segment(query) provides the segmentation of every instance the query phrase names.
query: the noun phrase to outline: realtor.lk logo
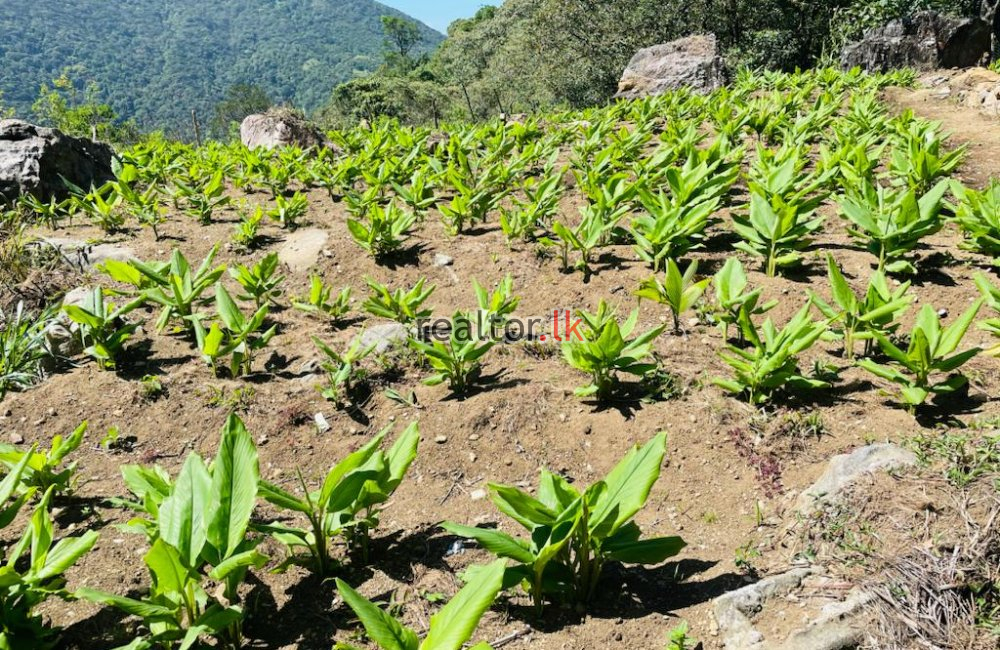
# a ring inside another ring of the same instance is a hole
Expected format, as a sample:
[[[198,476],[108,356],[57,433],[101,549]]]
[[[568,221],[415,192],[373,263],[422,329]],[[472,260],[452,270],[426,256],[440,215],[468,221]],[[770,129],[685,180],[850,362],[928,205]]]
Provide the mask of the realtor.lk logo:
[[[555,309],[549,317],[534,317],[530,318],[504,317],[482,310],[469,313],[468,318],[458,319],[421,319],[416,323],[421,340],[447,342],[453,338],[459,341],[479,341],[490,340],[507,343],[526,341],[545,343],[555,343],[569,341],[585,341],[582,330],[583,320],[573,315],[572,311],[567,309]]]

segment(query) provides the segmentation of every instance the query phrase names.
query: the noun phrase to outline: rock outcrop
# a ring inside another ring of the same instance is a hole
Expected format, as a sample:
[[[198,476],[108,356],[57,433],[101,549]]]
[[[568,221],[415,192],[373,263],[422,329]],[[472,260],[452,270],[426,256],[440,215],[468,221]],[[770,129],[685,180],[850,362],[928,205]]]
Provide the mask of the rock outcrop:
[[[303,149],[326,146],[326,139],[320,130],[297,113],[287,109],[272,109],[265,113],[248,115],[243,121],[240,128],[241,139],[244,145],[251,149],[259,147],[271,149],[287,146],[295,146]]]
[[[986,21],[978,18],[962,19],[944,15],[933,11],[924,11],[910,17],[894,20],[882,27],[868,31],[860,41],[848,45],[841,54],[841,64],[847,68],[859,67],[867,71],[880,72],[909,67],[919,70],[929,70],[937,68],[962,68],[978,65],[987,57],[991,49],[992,29]]]
[[[62,178],[76,185],[88,189],[93,185],[100,185],[114,178],[111,165],[113,153],[108,145],[65,135],[59,130],[37,126],[20,120],[0,120],[0,201],[13,201],[23,194],[31,194],[43,200],[65,197],[69,192]]]
[[[691,36],[640,50],[629,63],[622,76],[616,97],[630,99],[656,95],[686,87],[699,92],[710,92],[726,84],[726,69],[715,34]]]

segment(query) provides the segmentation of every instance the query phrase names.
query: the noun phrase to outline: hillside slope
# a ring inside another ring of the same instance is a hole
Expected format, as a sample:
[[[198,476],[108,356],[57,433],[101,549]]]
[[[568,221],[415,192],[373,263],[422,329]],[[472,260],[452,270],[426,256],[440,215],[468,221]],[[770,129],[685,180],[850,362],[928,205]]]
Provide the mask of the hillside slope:
[[[276,101],[288,101],[309,110],[325,102],[334,86],[355,74],[371,71],[380,63],[383,43],[380,15],[401,13],[371,0],[214,0],[210,4],[197,0],[3,0],[0,7],[0,86],[6,103],[12,104],[20,114],[27,114],[41,84],[57,76],[66,66],[81,66],[79,76],[99,82],[104,98],[122,115],[135,118],[144,128],[177,126],[187,121],[193,108],[206,118],[229,85],[248,81],[264,87]],[[443,36],[426,27],[425,46],[435,45]]]

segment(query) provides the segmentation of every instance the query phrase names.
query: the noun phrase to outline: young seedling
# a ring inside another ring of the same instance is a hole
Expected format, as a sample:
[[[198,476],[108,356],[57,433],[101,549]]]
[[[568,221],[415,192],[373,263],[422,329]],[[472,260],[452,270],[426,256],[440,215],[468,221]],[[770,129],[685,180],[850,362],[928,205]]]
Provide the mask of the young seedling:
[[[279,223],[282,228],[289,230],[295,230],[298,226],[302,218],[306,215],[309,205],[308,198],[300,192],[295,192],[291,198],[287,198],[281,193],[276,194],[274,198],[275,204],[273,208],[267,210],[268,217]]]
[[[248,318],[239,308],[221,283],[216,285],[216,306],[219,322],[214,323],[206,330],[199,315],[191,318],[195,331],[196,342],[205,361],[218,373],[218,361],[229,357],[229,369],[231,376],[238,377],[252,373],[253,361],[257,353],[265,348],[277,332],[277,324],[262,332],[263,326],[269,312],[269,307],[265,304]]]
[[[452,534],[475,540],[488,551],[516,563],[505,570],[504,585],[522,585],[531,596],[539,616],[546,600],[575,604],[587,604],[595,594],[605,566],[612,560],[628,564],[658,564],[682,551],[686,543],[679,537],[641,538],[642,532],[633,519],[645,504],[651,489],[658,478],[665,453],[666,433],[660,433],[644,446],[635,446],[604,479],[581,491],[561,477],[546,470],[542,470],[537,498],[511,486],[490,484],[495,506],[529,531],[529,538],[517,538],[496,530],[446,522],[441,526]]]
[[[982,306],[984,299],[979,299],[949,327],[942,328],[938,314],[931,305],[924,305],[917,318],[909,337],[909,345],[905,351],[896,346],[885,334],[873,331],[873,336],[894,365],[884,365],[869,359],[862,359],[857,365],[877,376],[899,385],[901,400],[912,414],[932,395],[946,395],[954,393],[968,384],[968,380],[963,374],[949,374],[946,379],[935,381],[934,375],[953,373],[983,350],[977,347],[956,353],[962,340]]]
[[[722,326],[724,337],[728,342],[730,326],[739,325],[741,314],[745,313],[747,317],[765,314],[777,305],[779,301],[773,300],[759,305],[762,289],[747,292],[748,279],[739,258],[731,257],[716,274],[713,281],[718,309],[714,316]],[[744,342],[742,331],[737,327],[740,343]]]
[[[310,277],[311,286],[309,296],[304,299],[292,299],[292,306],[296,309],[307,313],[325,317],[334,322],[344,317],[350,310],[351,288],[345,286],[331,303],[330,298],[333,288],[324,284],[322,278],[316,274]]]
[[[416,215],[411,212],[405,212],[392,202],[384,206],[373,205],[367,211],[365,220],[347,219],[347,226],[354,241],[374,259],[379,262],[398,253],[409,238],[409,234],[416,222]]]
[[[370,278],[365,279],[371,291],[370,297],[363,303],[362,308],[373,315],[393,320],[402,324],[408,325],[431,316],[433,310],[420,308],[435,290],[434,285],[424,290],[426,279],[422,278],[408,292],[401,289],[391,291],[385,286]]]
[[[850,235],[864,243],[868,251],[878,257],[878,271],[885,273],[916,274],[916,267],[907,257],[919,244],[923,238],[935,234],[943,228],[944,220],[941,215],[944,195],[948,188],[948,181],[943,181],[919,197],[915,189],[892,190],[888,188],[865,183],[856,191],[843,198],[840,203],[841,210],[853,225],[847,229]]]
[[[304,565],[323,577],[329,576],[333,566],[329,548],[332,538],[342,537],[352,549],[360,551],[367,561],[368,536],[378,523],[379,506],[388,500],[401,483],[410,465],[416,457],[419,434],[417,423],[411,423],[386,453],[379,448],[392,427],[387,427],[360,449],[346,457],[329,470],[319,490],[310,491],[301,472],[297,473],[303,496],[295,495],[272,483],[261,481],[260,496],[277,507],[304,516],[309,527],[301,528],[277,522],[257,527],[287,547],[290,556],[280,566],[281,571],[293,564]]]
[[[812,304],[806,304],[781,331],[777,329],[769,317],[759,332],[745,311],[741,314],[740,327],[751,347],[747,349],[730,345],[718,355],[736,372],[733,379],[713,379],[715,384],[736,395],[744,395],[751,404],[757,405],[769,402],[776,391],[787,389],[812,389],[828,387],[829,383],[823,380],[804,376],[798,367],[798,355],[811,347],[828,331],[829,322],[825,321],[813,321],[810,313]]]
[[[427,343],[411,337],[409,346],[421,353],[436,373],[424,380],[425,385],[433,386],[447,382],[450,390],[455,394],[464,395],[478,381],[482,368],[481,358],[498,342],[491,340],[481,340],[478,336],[477,325],[467,313],[457,312],[452,317],[451,330],[448,340],[444,342],[435,340]]]
[[[278,287],[285,280],[284,276],[276,275],[279,259],[277,253],[270,253],[258,263],[251,267],[237,265],[228,269],[230,276],[239,283],[245,293],[238,296],[240,300],[253,301],[258,309],[266,304],[273,304],[282,293]]]
[[[332,402],[339,409],[344,408],[350,400],[350,395],[358,380],[364,377],[357,365],[374,351],[376,343],[364,348],[359,335],[348,347],[344,353],[338,353],[320,339],[313,337],[313,342],[326,358],[321,364],[321,368],[328,374],[328,386],[321,391],[324,398]]]
[[[79,325],[79,332],[85,353],[96,361],[103,370],[114,370],[125,349],[125,345],[138,328],[138,324],[125,322],[124,317],[145,303],[145,296],[141,296],[119,308],[110,303],[105,303],[103,289],[96,286],[81,305],[65,305],[62,310],[70,320]]]
[[[660,282],[657,278],[653,277],[643,281],[639,290],[635,292],[640,301],[644,298],[669,307],[672,314],[674,326],[674,333],[678,335],[682,333],[680,317],[696,305],[711,282],[711,278],[707,278],[701,281],[695,281],[698,265],[698,261],[692,261],[682,275],[676,261],[668,258],[664,282]]]
[[[961,248],[990,256],[992,266],[1000,266],[1000,182],[992,179],[988,188],[980,191],[965,187],[958,181],[951,181],[951,191],[958,201],[955,211],[955,219],[966,238],[960,245]]]
[[[35,612],[36,608],[52,596],[69,599],[69,594],[65,589],[66,580],[63,574],[92,549],[99,536],[96,531],[90,530],[77,537],[66,537],[55,544],[54,527],[49,511],[53,492],[49,490],[45,492],[32,515],[20,540],[7,549],[0,572],[3,577],[3,588],[0,592],[0,644],[10,648],[50,648],[56,645],[55,630],[46,626],[41,615]],[[0,504],[6,506],[17,483],[18,476],[12,472],[0,484]],[[3,528],[8,525],[16,512],[13,506],[8,506],[3,514]],[[19,498],[14,505],[19,509],[24,502]]]
[[[787,203],[778,195],[769,200],[761,193],[751,192],[749,216],[734,215],[733,228],[743,240],[735,245],[737,249],[764,259],[767,276],[775,276],[779,269],[798,265],[802,259],[801,251],[811,244],[810,234],[819,229],[824,220],[823,216],[812,218],[813,209],[810,204]]]
[[[664,331],[665,325],[655,328],[633,339],[628,340],[638,321],[639,310],[633,311],[627,320],[620,325],[603,300],[597,314],[579,313],[588,329],[582,340],[570,336],[562,344],[562,353],[569,366],[591,375],[591,383],[575,390],[575,394],[582,397],[595,397],[599,400],[607,400],[612,396],[618,383],[618,373],[641,376],[656,369],[657,364],[645,361],[652,354],[652,342]]]
[[[219,249],[218,243],[211,250],[197,269],[192,270],[187,260],[179,249],[174,249],[169,265],[144,263],[137,261],[130,262],[132,266],[156,286],[145,292],[145,297],[163,307],[161,314],[157,322],[157,331],[162,332],[173,319],[184,322],[187,327],[192,327],[191,319],[197,306],[203,303],[202,295],[219,280],[225,271],[225,265],[211,267]]]
[[[847,359],[853,361],[855,357],[855,342],[865,341],[867,356],[876,331],[889,335],[898,327],[895,323],[907,310],[915,298],[908,293],[910,282],[903,283],[894,291],[890,289],[883,274],[878,272],[873,273],[863,298],[857,298],[832,255],[827,254],[828,274],[836,309],[810,291],[810,298],[823,315],[839,326],[835,330],[844,339],[844,352]]]
[[[7,444],[0,444],[0,463],[10,471],[22,466],[20,473],[22,489],[37,490],[55,495],[70,493],[72,487],[71,482],[77,466],[77,462],[62,464],[66,457],[81,446],[87,429],[87,423],[83,422],[68,438],[55,434],[48,450],[38,450],[34,447],[27,452]]]
[[[505,561],[498,561],[484,567],[474,567],[467,572],[468,582],[451,601],[430,619],[430,624],[424,639],[420,641],[416,631],[406,627],[389,613],[380,609],[355,591],[341,579],[336,579],[337,587],[341,597],[355,613],[369,636],[381,650],[460,650],[472,636],[483,614],[490,608],[503,586]],[[491,650],[489,645],[484,642],[472,646],[469,650]],[[335,650],[358,650],[354,645],[338,644]]]

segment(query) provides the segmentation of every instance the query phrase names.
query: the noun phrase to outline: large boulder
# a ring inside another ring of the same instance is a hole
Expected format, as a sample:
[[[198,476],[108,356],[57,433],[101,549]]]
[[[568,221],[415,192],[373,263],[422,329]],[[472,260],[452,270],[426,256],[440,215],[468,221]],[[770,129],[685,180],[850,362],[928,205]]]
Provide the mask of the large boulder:
[[[983,0],[981,8],[981,14],[982,18],[991,29],[992,41],[992,52],[995,57],[1000,49],[1000,0]]]
[[[286,109],[272,109],[265,113],[248,115],[243,121],[240,128],[241,139],[244,145],[251,149],[259,147],[270,149],[288,146],[294,146],[306,149],[312,147],[321,147],[326,145],[326,139],[320,130],[294,111]]]
[[[870,72],[881,72],[908,67],[920,70],[929,70],[939,68],[963,68],[978,65],[991,51],[992,29],[986,21],[978,18],[959,18],[948,16],[932,11],[923,11],[912,16],[891,21],[881,28],[869,30],[861,40],[845,47],[841,55],[841,64],[847,68],[859,67]]]
[[[0,120],[0,200],[13,201],[23,194],[31,194],[43,200],[65,197],[69,192],[62,178],[76,185],[88,189],[93,185],[100,185],[114,178],[111,165],[114,152],[107,145],[80,138],[68,136],[56,129],[40,127],[20,120]]]
[[[628,99],[657,95],[676,89],[687,88],[700,92],[711,92],[726,84],[726,69],[714,34],[691,36],[640,50],[629,63],[622,76],[616,97]]]

